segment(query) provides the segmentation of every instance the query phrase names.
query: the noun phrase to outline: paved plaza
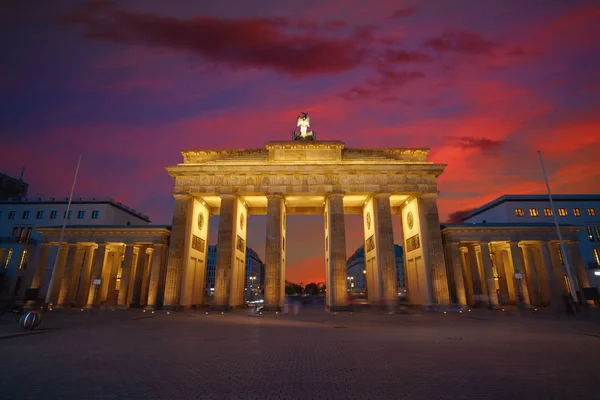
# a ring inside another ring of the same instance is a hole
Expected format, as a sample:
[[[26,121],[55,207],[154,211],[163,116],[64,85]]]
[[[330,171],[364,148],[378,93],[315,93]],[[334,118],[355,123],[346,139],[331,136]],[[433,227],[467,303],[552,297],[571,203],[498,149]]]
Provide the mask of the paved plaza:
[[[566,399],[597,398],[600,345],[600,324],[595,316],[586,319],[529,312],[524,313],[480,310],[461,314],[423,311],[392,315],[370,311],[352,314],[328,314],[317,308],[307,308],[297,316],[265,315],[252,316],[244,312],[225,314],[198,311],[172,313],[160,312],[153,314],[140,311],[85,311],[61,310],[48,313],[37,334],[18,336],[18,316],[8,315],[0,316],[0,398],[5,399],[443,399]]]

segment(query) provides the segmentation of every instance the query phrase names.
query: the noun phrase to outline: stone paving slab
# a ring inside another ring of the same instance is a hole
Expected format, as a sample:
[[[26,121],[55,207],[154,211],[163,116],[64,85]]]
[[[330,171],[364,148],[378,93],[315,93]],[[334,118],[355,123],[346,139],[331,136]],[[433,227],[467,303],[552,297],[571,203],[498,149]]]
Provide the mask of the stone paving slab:
[[[362,399],[566,399],[594,398],[597,394],[597,372],[600,368],[600,337],[573,333],[579,330],[593,333],[599,323],[592,321],[569,321],[568,325],[560,318],[522,317],[480,312],[472,314],[414,313],[409,315],[349,314],[327,315],[313,308],[298,315],[262,318],[250,317],[244,312],[226,314],[194,312],[144,314],[136,310],[90,314],[61,311],[46,317],[47,326],[60,329],[54,333],[0,340],[0,399]]]

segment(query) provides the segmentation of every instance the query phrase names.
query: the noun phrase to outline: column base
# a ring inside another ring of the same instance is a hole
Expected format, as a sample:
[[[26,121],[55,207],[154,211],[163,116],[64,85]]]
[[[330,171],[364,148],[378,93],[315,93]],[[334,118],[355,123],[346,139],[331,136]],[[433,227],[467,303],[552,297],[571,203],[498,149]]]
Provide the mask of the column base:
[[[128,305],[123,304],[119,304],[117,307],[117,309],[123,310],[128,309],[131,307]]]

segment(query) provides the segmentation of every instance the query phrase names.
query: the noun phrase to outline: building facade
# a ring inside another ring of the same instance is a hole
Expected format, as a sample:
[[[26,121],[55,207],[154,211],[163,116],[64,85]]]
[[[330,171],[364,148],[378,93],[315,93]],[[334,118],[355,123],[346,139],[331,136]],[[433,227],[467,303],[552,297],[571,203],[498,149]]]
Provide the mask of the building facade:
[[[73,200],[68,215],[66,211],[69,198],[22,198],[0,200],[0,267],[7,277],[9,282],[5,291],[12,297],[20,297],[31,282],[32,277],[29,266],[33,256],[38,252],[41,236],[39,229],[43,227],[62,226],[66,217],[68,226],[131,226],[146,225],[150,222],[148,217],[126,206],[111,199],[91,199],[77,198]],[[44,275],[45,283],[50,279],[50,275]],[[56,249],[53,249],[49,257],[54,257]]]
[[[560,194],[552,196],[559,224],[567,226],[579,227],[576,241],[586,277],[585,281],[587,285],[600,287],[600,195],[582,194]],[[477,224],[502,223],[527,226],[554,223],[553,211],[547,195],[504,195],[476,209],[465,215],[464,222]],[[554,240],[558,240],[557,233]]]
[[[365,259],[364,246],[361,246],[347,259],[347,272],[349,288],[349,291],[354,294],[367,294],[367,289],[366,268]],[[401,292],[405,290],[404,273],[404,262],[402,246],[396,244],[394,245],[396,268],[396,274],[398,282],[398,291]]]

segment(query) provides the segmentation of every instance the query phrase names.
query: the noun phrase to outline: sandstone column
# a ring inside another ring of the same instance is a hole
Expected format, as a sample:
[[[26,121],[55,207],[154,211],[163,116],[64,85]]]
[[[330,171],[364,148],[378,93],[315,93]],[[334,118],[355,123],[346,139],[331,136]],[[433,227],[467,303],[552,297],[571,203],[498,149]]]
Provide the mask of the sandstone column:
[[[166,278],[164,296],[164,308],[177,308],[179,304],[181,285],[184,263],[185,254],[186,232],[188,232],[187,226],[191,223],[189,214],[190,204],[193,200],[192,196],[175,194],[175,204],[168,257]]]
[[[137,260],[137,256],[139,252],[139,246],[135,246],[129,243],[126,247],[122,270],[119,288],[118,299],[118,308],[129,308],[130,304],[128,301],[128,293],[131,289],[131,277],[132,271],[135,267],[135,263]]]
[[[69,254],[65,267],[65,269],[62,280],[57,304],[61,306],[70,305],[69,300],[69,291],[75,290],[73,286],[73,280],[77,276],[83,262],[84,248],[79,244],[74,244],[74,251]]]
[[[556,308],[560,307],[562,301],[560,292],[557,283],[549,247],[551,243],[545,242],[540,242],[540,248],[543,261],[546,278],[545,280],[548,287],[548,291],[550,296],[550,305],[552,308]]]
[[[496,306],[498,305],[498,298],[495,285],[495,280],[492,267],[491,261],[491,257],[489,249],[489,242],[485,242],[480,244],[482,260],[482,264],[486,281],[488,301],[491,305]]]
[[[525,271],[527,286],[528,291],[531,304],[537,306],[541,305],[541,295],[539,290],[537,274],[536,273],[535,262],[531,253],[530,245],[524,244],[522,246],[523,251],[523,255],[525,266]]]
[[[500,245],[496,244],[494,249],[494,244],[492,244],[492,258],[498,277],[498,283],[499,289],[498,300],[499,304],[506,304],[510,302],[511,296],[513,297],[511,292],[512,288],[508,282],[508,275],[509,271],[504,264],[502,255],[503,251],[498,249]]]
[[[450,243],[451,264],[454,277],[454,282],[457,296],[458,304],[462,306],[467,305],[467,299],[465,287],[465,283],[463,275],[462,266],[462,256],[459,247],[458,243]]]
[[[467,246],[463,246],[458,248],[460,255],[460,259],[462,270],[462,275],[464,279],[465,292],[466,296],[466,304],[471,305],[475,305],[474,289],[473,278],[469,267],[468,254],[469,250]]]
[[[450,299],[446,269],[441,234],[439,217],[437,205],[437,195],[431,194],[421,195],[419,207],[422,213],[420,213],[423,236],[423,248],[426,259],[426,265],[429,271],[428,277],[432,291],[433,299],[437,304],[446,305],[450,305]]]
[[[49,304],[56,305],[58,300],[59,295],[68,255],[73,252],[72,250],[72,246],[63,243],[61,247],[57,250],[59,253],[57,257],[57,261],[54,267],[48,289],[45,302]]]
[[[88,292],[85,292],[86,298],[86,307],[90,308],[94,306],[95,303],[97,303],[97,298],[99,295],[100,285],[93,285],[93,280],[98,279],[102,279],[102,273],[105,263],[107,254],[106,250],[107,246],[104,242],[99,244],[97,244],[97,248],[93,255],[91,262],[92,264],[90,276],[90,284]]]
[[[160,278],[162,255],[166,248],[165,244],[154,244],[151,250],[149,248],[149,254],[150,276],[148,288],[148,294],[146,304],[146,308],[150,309],[154,309],[157,305],[158,292],[160,285]]]
[[[148,258],[147,251],[147,246],[140,246],[137,259],[133,285],[130,298],[128,299],[129,303],[137,307],[141,306],[147,297],[147,290],[149,274]]]
[[[576,278],[578,280],[577,285],[578,288],[589,287],[590,285],[589,281],[583,261],[581,257],[579,246],[578,242],[567,242],[566,246],[568,254],[563,256],[568,258],[566,259],[571,261],[570,264]],[[563,266],[563,274],[567,273],[565,272]]]
[[[71,272],[71,280],[69,284],[66,301],[67,304],[77,306],[78,295],[80,290],[82,274],[84,274],[84,269],[87,262],[87,258],[89,258],[89,246],[81,245],[78,256],[75,258],[73,268]]]
[[[40,289],[40,291],[43,284],[44,277],[49,259],[52,243],[42,243],[40,251],[40,255],[37,261],[36,269],[32,281],[31,288]],[[0,256],[0,261],[2,258]]]
[[[476,251],[476,250],[474,245],[467,246],[468,252],[468,256],[469,266],[471,277],[473,284],[473,289],[475,305],[480,302],[483,291],[482,279],[480,275]]]
[[[70,300],[75,306],[79,307],[86,304],[90,287],[92,263],[94,259],[94,255],[96,251],[96,246],[87,246],[84,251],[83,266],[80,272],[80,276],[75,282],[75,287],[78,287],[77,292],[73,291],[73,298],[70,298]]]
[[[108,285],[107,286],[106,296],[104,300],[107,306],[116,306],[118,302],[118,299],[116,295],[116,287],[118,275],[120,269],[122,273],[122,269],[124,258],[124,253],[126,249],[125,244],[118,244],[113,246],[113,250],[111,252],[111,259],[109,263],[109,275],[107,281]]]
[[[265,295],[264,302],[266,310],[279,310],[283,305],[284,298],[282,295],[285,289],[282,285],[284,274],[282,262],[283,256],[283,228],[284,200],[282,195],[275,194],[267,195],[267,212],[265,274]]]
[[[558,286],[559,293],[563,294],[569,292],[569,291],[565,277],[565,270],[564,266],[562,262],[562,257],[559,244],[554,242],[549,242],[548,245],[550,252],[551,259],[553,267],[555,280]]]
[[[330,269],[329,275],[330,279],[327,289],[330,293],[331,299],[330,310],[348,310],[348,302],[346,260],[345,225],[343,203],[343,194],[333,193],[328,196],[326,202],[326,208],[328,216],[329,236],[329,249],[328,254]]]
[[[514,274],[520,274],[522,279],[517,279],[513,274],[513,278],[517,281],[516,287],[519,294],[522,296],[523,302],[526,306],[531,304],[529,293],[527,286],[527,283],[525,271],[525,263],[522,251],[520,247],[518,242],[513,241],[509,243],[509,257],[512,262]]]
[[[232,258],[234,252],[235,240],[233,236],[235,229],[235,207],[237,199],[235,195],[225,195],[221,197],[221,203],[219,221],[215,274],[215,288],[214,305],[216,309],[228,309],[229,307],[231,282],[233,269]]]

